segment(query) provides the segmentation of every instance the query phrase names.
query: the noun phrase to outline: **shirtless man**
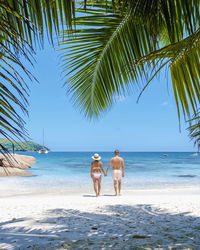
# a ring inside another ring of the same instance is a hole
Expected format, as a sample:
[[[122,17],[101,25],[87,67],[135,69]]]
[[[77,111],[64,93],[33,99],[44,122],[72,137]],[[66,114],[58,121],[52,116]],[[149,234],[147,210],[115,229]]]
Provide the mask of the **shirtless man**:
[[[117,181],[118,183],[118,195],[120,195],[121,187],[121,178],[124,177],[124,163],[123,158],[119,157],[119,150],[115,150],[114,155],[115,153],[115,157],[113,157],[110,161],[109,165],[106,171],[106,175],[112,164],[112,176],[114,183],[115,196],[116,194],[117,196]]]

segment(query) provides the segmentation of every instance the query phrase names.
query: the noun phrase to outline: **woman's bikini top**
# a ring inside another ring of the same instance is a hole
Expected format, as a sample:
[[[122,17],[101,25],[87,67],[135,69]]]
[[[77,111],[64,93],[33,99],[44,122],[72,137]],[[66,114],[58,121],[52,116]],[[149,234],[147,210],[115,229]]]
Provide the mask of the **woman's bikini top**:
[[[95,166],[94,165],[93,170],[101,170],[101,169],[98,165],[97,167]]]

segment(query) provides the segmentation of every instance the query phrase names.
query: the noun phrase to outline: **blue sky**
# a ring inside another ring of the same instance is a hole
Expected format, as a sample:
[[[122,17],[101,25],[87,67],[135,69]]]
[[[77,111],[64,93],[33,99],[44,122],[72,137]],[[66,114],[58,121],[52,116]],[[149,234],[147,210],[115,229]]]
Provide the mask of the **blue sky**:
[[[137,90],[125,98],[121,97],[117,103],[97,121],[89,121],[75,108],[66,93],[66,88],[62,87],[64,80],[61,74],[62,70],[61,62],[59,58],[59,53],[46,42],[43,50],[37,49],[36,62],[32,71],[39,81],[39,84],[35,82],[28,82],[31,90],[29,113],[29,118],[25,119],[27,123],[27,129],[32,140],[38,143],[42,143],[42,130],[45,129],[45,144],[53,151],[112,151],[116,148],[123,151],[195,151],[193,144],[190,140],[183,121],[181,122],[182,131],[180,134],[176,107],[173,98],[173,94],[170,88],[168,93],[165,71],[156,79],[149,86],[141,97],[139,104],[136,104],[136,100],[140,92]],[[167,84],[170,86],[170,79]]]

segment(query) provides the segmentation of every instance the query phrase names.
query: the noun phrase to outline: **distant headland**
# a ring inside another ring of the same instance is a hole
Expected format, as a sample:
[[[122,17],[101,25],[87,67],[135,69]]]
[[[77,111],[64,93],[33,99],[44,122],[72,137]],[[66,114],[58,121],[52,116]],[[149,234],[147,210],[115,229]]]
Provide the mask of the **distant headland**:
[[[8,141],[10,140],[0,138],[0,144],[4,146],[8,151],[13,151],[13,147],[14,149],[14,151],[20,151],[24,152],[27,151],[31,152],[29,151],[35,152],[33,151],[38,151],[44,148],[48,150],[49,152],[49,149],[48,148],[41,145],[33,142],[31,141],[18,142],[14,141]]]

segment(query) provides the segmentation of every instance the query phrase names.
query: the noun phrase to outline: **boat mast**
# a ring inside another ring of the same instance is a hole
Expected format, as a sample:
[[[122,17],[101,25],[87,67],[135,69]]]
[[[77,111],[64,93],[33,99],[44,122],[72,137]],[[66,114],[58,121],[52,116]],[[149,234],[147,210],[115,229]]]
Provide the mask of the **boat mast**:
[[[44,147],[44,127],[43,129],[43,149]]]

